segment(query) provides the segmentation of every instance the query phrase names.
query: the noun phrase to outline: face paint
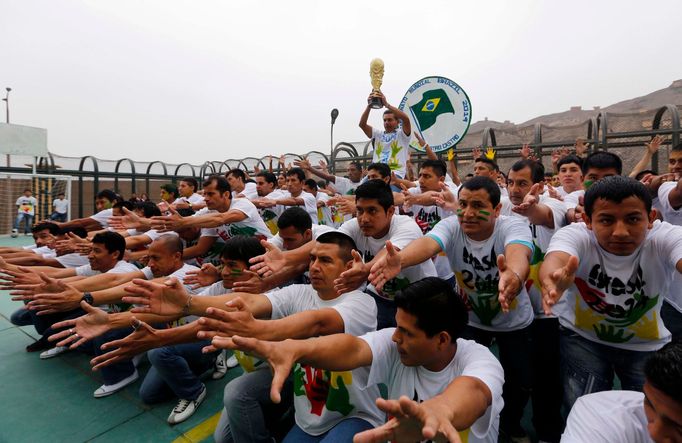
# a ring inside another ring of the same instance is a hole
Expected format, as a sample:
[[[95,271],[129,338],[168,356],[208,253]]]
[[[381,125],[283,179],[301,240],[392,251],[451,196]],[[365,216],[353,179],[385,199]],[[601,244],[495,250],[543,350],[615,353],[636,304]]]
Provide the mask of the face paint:
[[[459,217],[463,217],[464,210],[462,209],[457,209],[456,211],[456,215]]]
[[[589,187],[595,182],[591,180],[587,180],[583,182],[585,190],[589,189]]]
[[[477,219],[484,221],[488,221],[489,220],[490,212],[483,210],[479,210],[478,213]]]
[[[230,271],[230,275],[233,276],[241,276],[243,273],[244,272],[240,269],[238,269],[232,268]]]

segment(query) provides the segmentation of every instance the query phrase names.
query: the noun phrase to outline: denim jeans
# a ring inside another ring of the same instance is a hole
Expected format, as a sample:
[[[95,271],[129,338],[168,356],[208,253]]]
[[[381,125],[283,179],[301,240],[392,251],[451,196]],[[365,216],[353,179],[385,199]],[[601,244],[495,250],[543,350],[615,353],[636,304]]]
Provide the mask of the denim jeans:
[[[532,422],[539,440],[551,442],[559,442],[564,425],[561,412],[563,390],[561,383],[561,377],[559,343],[559,323],[557,318],[536,318],[531,326],[531,330],[533,342],[533,356],[532,360],[534,377],[531,395],[533,414]]]
[[[673,341],[677,341],[682,340],[682,312],[679,311],[666,301],[664,301],[661,310],[661,318],[666,328],[671,332]]]
[[[147,356],[152,366],[146,376],[140,388],[139,395],[144,403],[154,403],[164,401],[174,397],[181,399],[194,400],[198,398],[203,386],[199,376],[205,372],[214,365],[217,353],[204,354],[201,349],[208,345],[211,341],[197,342],[163,347],[148,351]]]
[[[28,309],[24,307],[18,309],[11,314],[10,321],[13,324],[17,326],[25,326],[33,324],[33,320]]]
[[[516,436],[522,433],[521,421],[525,407],[531,392],[533,380],[532,368],[532,350],[533,346],[530,326],[520,330],[504,332],[482,330],[468,325],[463,334],[463,338],[471,339],[485,346],[491,346],[494,338],[499,348],[499,359],[504,372],[504,382],[502,395],[504,402],[504,407],[500,415],[500,429],[509,435]]]
[[[268,366],[264,364],[253,372],[245,373],[229,382],[225,387],[224,394],[224,407],[214,434],[214,438],[217,443],[265,442],[270,443],[274,435],[280,431],[283,435],[290,430],[293,423],[293,384],[290,376],[282,390],[280,404],[274,404],[270,398],[272,375]]]
[[[102,351],[101,346],[108,342],[124,338],[134,330],[130,327],[126,328],[116,329],[107,332],[82,345],[78,349],[90,355],[99,356],[109,351]],[[130,376],[134,373],[135,367],[131,360],[125,360],[104,367],[99,370],[102,376],[103,381],[105,385],[113,385]]]
[[[394,302],[381,297],[369,290],[364,291],[375,299],[377,310],[377,330],[396,326],[396,322],[395,317],[397,309]]]
[[[27,234],[31,232],[31,228],[33,223],[33,219],[34,217],[35,216],[24,213],[18,213],[18,214],[15,221],[14,228],[18,230],[22,221],[26,222],[25,223],[24,228],[24,232]]]
[[[50,221],[51,220],[59,222],[66,222],[67,220],[67,213],[63,213],[63,214],[57,212],[53,212],[50,217]]]
[[[655,351],[632,351],[601,344],[582,337],[568,328],[560,327],[560,345],[562,378],[565,412],[567,415],[578,397],[595,392],[611,390],[613,386],[614,374],[618,376],[623,390],[642,391],[644,380],[644,365],[646,360]]]
[[[365,420],[355,417],[344,419],[331,429],[323,434],[316,436],[305,433],[297,424],[292,428],[283,441],[283,443],[306,443],[308,442],[315,443],[319,442],[324,443],[337,443],[352,442],[355,434],[374,428],[371,424]]]

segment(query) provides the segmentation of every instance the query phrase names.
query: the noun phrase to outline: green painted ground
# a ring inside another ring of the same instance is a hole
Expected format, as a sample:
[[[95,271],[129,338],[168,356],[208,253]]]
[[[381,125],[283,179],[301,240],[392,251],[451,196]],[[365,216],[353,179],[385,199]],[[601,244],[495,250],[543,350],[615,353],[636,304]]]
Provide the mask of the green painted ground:
[[[208,392],[206,399],[192,418],[181,424],[170,426],[165,421],[175,403],[169,402],[150,407],[141,402],[137,394],[141,381],[150,366],[146,361],[140,365],[140,380],[118,393],[106,398],[94,399],[91,393],[101,385],[100,375],[90,370],[89,357],[78,352],[69,352],[49,360],[40,360],[37,353],[25,353],[25,346],[33,342],[38,335],[33,327],[15,327],[9,321],[10,314],[21,306],[20,302],[11,301],[7,291],[0,291],[0,384],[2,388],[3,412],[0,416],[0,442],[82,442],[86,441],[107,442],[133,442],[212,441],[211,422],[204,423],[220,411],[222,405],[223,389],[227,381],[241,373],[241,369],[233,369],[220,381],[206,381]],[[16,239],[0,236],[0,246],[20,246],[30,244],[33,239],[23,236]]]

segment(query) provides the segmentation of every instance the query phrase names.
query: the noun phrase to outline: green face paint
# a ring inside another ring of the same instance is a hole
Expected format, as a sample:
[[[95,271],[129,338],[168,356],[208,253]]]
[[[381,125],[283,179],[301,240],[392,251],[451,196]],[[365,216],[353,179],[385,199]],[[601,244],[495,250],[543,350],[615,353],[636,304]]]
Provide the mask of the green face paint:
[[[479,210],[478,213],[477,219],[483,221],[487,221],[489,220],[490,212],[483,210]]]
[[[238,269],[232,268],[230,271],[230,275],[233,276],[241,276],[243,273],[244,272],[240,269]]]
[[[589,189],[589,187],[595,182],[591,180],[587,180],[583,183],[585,190]]]
[[[458,209],[456,210],[456,214],[458,217],[462,217],[464,212],[464,210],[462,209]]]
[[[483,210],[479,210],[479,214],[482,214],[486,216],[490,216],[491,213],[487,211]]]

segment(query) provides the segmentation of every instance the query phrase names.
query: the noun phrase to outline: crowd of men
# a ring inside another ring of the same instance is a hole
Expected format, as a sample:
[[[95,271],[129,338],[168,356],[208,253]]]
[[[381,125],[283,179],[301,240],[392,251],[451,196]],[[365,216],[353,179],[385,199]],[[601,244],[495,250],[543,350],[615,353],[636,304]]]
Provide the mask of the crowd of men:
[[[682,442],[682,270],[682,145],[672,146],[668,173],[658,175],[645,168],[665,140],[655,136],[629,178],[623,175],[621,158],[611,152],[590,151],[583,141],[553,154],[553,171],[547,171],[526,145],[510,170],[501,172],[493,157],[477,152],[471,176],[460,178],[451,152],[444,162],[412,131],[407,116],[383,99],[383,130],[368,125],[369,105],[361,117],[360,128],[374,142],[374,161],[366,168],[352,161],[343,177],[304,160],[280,167],[281,175],[262,169],[250,175],[238,168],[199,183],[191,176],[161,187],[161,202],[125,201],[110,189],[97,194],[95,215],[80,220],[39,222],[32,229],[35,245],[25,248],[0,248],[3,287],[22,305],[11,317],[15,325],[33,325],[43,337],[26,348],[46,360],[69,350],[89,354],[104,383],[92,394],[98,398],[112,395],[139,379],[138,366],[150,362],[138,393],[145,403],[178,399],[167,420],[170,425],[187,420],[207,396],[206,376],[218,380],[238,365],[243,373],[224,385],[224,406],[214,436],[217,442],[324,441],[530,441],[521,421],[527,404],[531,403],[534,432],[541,442]],[[413,136],[429,155],[415,175],[408,158]],[[616,377],[622,390],[613,390]]]

